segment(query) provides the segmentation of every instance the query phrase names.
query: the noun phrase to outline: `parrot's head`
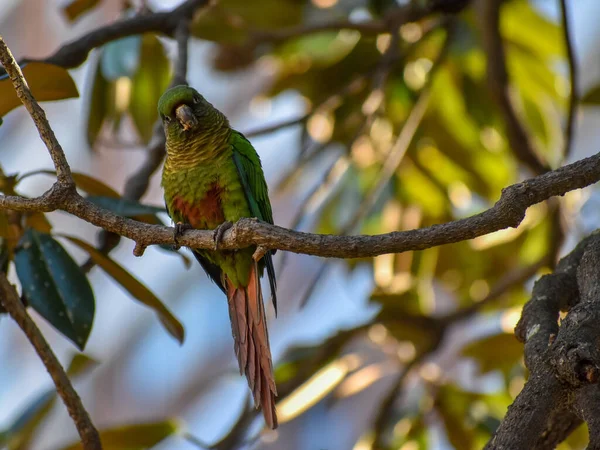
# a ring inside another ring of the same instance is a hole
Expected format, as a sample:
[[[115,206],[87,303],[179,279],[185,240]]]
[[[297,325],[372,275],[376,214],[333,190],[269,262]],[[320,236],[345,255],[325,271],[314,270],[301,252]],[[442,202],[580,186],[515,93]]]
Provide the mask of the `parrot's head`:
[[[210,128],[210,123],[216,115],[220,114],[207,100],[194,89],[186,85],[180,85],[169,89],[162,95],[158,103],[158,111],[164,126],[167,137],[184,137],[191,134],[199,129],[206,129]]]

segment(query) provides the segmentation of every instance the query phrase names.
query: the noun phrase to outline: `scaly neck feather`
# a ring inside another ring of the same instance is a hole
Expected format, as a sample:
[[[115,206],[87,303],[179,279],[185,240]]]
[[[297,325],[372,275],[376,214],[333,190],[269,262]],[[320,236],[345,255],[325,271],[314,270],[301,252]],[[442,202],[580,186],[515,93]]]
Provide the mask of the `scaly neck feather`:
[[[167,140],[166,145],[167,155],[164,168],[167,172],[198,166],[204,162],[217,158],[228,146],[232,130],[226,117],[216,109],[212,108],[199,116],[199,123],[192,133],[188,133],[173,127],[165,129]]]

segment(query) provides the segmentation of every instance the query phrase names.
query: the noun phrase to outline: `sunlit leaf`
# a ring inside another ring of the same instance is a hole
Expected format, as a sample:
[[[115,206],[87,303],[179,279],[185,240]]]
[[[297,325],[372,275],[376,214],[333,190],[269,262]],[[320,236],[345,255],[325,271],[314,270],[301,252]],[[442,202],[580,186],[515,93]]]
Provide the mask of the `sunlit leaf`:
[[[230,43],[240,43],[244,41],[249,31],[264,30],[270,30],[299,24],[302,18],[303,3],[293,0],[255,0],[251,2],[243,0],[223,0],[217,4],[213,4],[197,17],[192,26],[192,34],[196,37],[207,40]]]
[[[476,433],[475,424],[467,422],[469,410],[474,401],[480,398],[480,394],[475,394],[463,391],[452,385],[445,385],[439,391],[437,395],[436,408],[440,415],[445,426],[447,436],[454,448],[464,450],[475,449]]]
[[[99,0],[71,0],[67,5],[63,7],[63,11],[71,22],[78,18],[81,15],[87,12],[95,7],[99,2]]]
[[[115,111],[114,92],[113,85],[106,79],[102,73],[101,61],[97,59],[94,76],[91,82],[91,87],[89,90],[89,100],[87,103],[87,137],[88,143],[92,148],[104,123]]]
[[[71,377],[79,376],[98,365],[98,361],[95,360],[89,357],[84,354],[76,354],[71,361],[67,370],[67,374]]]
[[[75,237],[65,235],[61,235],[88,253],[91,259],[111,277],[136,299],[145,305],[153,309],[168,332],[181,343],[183,343],[185,334],[183,326],[161,301],[147,287],[134,277],[124,268],[108,256],[99,251],[91,245]]]
[[[61,67],[51,64],[36,62],[32,62],[24,65],[21,69],[34,96],[37,101],[51,101],[71,98],[79,96],[77,88],[68,71]],[[0,116],[6,115],[7,113],[21,104],[12,83],[7,74],[0,75]]]
[[[88,280],[78,265],[57,241],[50,237],[52,236],[30,229],[24,233],[15,256],[15,263],[18,277],[28,304],[47,320],[59,331],[73,342],[80,349],[84,348],[90,333],[94,316],[95,306],[94,296]]]
[[[462,354],[465,356],[470,357],[476,360],[482,373],[486,373],[495,370],[501,370],[506,373],[520,361],[523,355],[523,345],[517,340],[513,334],[503,333],[487,337],[470,344],[463,349]]]
[[[51,232],[52,227],[45,214],[40,212],[33,212],[35,213],[30,213],[25,216],[25,223],[26,227],[33,228],[38,231],[47,234]]]
[[[592,88],[586,93],[582,96],[581,101],[582,104],[587,105],[600,105],[600,85],[597,85]]]
[[[154,35],[146,34],[142,38],[139,67],[132,79],[131,99],[129,109],[134,123],[143,142],[147,144],[151,140],[154,125],[158,118],[156,106],[160,97],[168,86],[170,78],[170,62],[161,43]]]
[[[141,424],[129,425],[100,431],[100,437],[104,450],[142,450],[150,448],[160,443],[177,432],[179,428],[178,424],[172,420],[160,422]],[[84,450],[82,443],[75,443],[64,448],[63,450]]]

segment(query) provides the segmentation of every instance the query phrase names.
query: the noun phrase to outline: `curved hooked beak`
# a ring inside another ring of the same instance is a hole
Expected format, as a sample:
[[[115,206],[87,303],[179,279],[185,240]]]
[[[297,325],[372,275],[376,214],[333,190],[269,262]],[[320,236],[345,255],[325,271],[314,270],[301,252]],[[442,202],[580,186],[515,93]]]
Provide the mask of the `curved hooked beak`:
[[[197,119],[193,113],[192,109],[186,104],[182,104],[176,108],[175,113],[177,119],[181,124],[184,130],[187,131],[195,127],[198,123]]]

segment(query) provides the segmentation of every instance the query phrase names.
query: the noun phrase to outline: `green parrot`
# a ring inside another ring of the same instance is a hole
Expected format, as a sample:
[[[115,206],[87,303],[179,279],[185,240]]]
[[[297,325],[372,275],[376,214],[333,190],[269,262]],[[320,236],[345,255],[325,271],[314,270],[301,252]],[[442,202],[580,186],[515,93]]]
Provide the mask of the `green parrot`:
[[[167,153],[162,176],[162,183],[167,210],[171,218],[176,224],[176,236],[187,228],[215,230],[215,250],[192,249],[194,255],[206,273],[227,297],[235,351],[241,373],[245,374],[257,408],[262,407],[266,423],[271,428],[277,428],[275,404],[276,391],[260,279],[266,266],[275,312],[277,307],[275,274],[271,251],[267,251],[261,259],[254,255],[256,247],[232,251],[219,250],[218,245],[224,231],[242,217],[254,217],[272,224],[273,220],[267,186],[259,157],[252,145],[241,133],[231,128],[227,118],[194,89],[181,84],[167,90],[159,100],[158,111],[164,126]]]

